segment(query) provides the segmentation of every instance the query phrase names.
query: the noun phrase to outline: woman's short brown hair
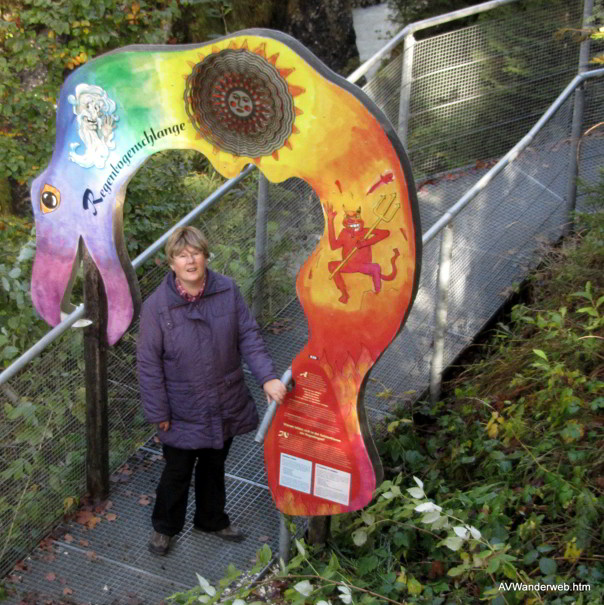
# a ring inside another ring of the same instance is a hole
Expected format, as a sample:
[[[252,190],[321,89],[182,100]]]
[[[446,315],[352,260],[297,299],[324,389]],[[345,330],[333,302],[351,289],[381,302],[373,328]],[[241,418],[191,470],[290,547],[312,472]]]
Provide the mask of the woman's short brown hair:
[[[208,242],[206,238],[200,230],[191,226],[177,227],[174,232],[169,237],[165,245],[165,253],[169,261],[173,260],[186,246],[199,250],[203,253],[207,260],[210,255]]]

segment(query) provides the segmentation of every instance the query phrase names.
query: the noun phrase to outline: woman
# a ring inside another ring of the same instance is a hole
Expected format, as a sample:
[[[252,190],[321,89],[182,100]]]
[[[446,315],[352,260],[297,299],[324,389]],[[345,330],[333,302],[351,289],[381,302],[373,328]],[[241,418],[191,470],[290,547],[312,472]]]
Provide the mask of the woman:
[[[231,541],[242,541],[245,534],[231,525],[225,507],[224,464],[234,436],[254,430],[259,422],[255,404],[245,384],[241,361],[242,356],[269,399],[281,403],[286,393],[285,386],[278,379],[256,323],[233,280],[206,268],[209,252],[207,240],[198,229],[189,226],[177,228],[166,243],[165,250],[171,270],[143,305],[137,348],[137,360],[142,402],[146,420],[157,425],[166,463],[157,490],[157,496],[152,516],[153,529],[148,549],[154,554],[166,555],[172,537],[184,527],[189,487],[194,467],[196,507],[193,527]]]

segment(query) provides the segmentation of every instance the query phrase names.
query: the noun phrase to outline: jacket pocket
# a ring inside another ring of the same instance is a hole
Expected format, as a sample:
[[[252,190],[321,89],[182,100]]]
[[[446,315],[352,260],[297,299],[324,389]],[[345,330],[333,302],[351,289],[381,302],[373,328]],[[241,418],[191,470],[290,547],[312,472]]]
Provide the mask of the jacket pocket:
[[[251,396],[244,379],[244,373],[242,367],[240,367],[224,376],[224,392],[222,400],[222,412],[223,418],[236,418],[242,415],[247,416],[246,409],[251,399]]]
[[[177,357],[177,351],[175,345],[175,324],[170,312],[166,309],[160,311],[160,324],[164,340],[164,358],[175,360]]]
[[[187,382],[166,381],[166,391],[171,404],[188,401],[192,399],[193,391],[191,386]]]
[[[243,369],[240,365],[237,369],[226,374],[224,378],[224,383],[227,388],[240,382],[244,380],[244,374]]]
[[[199,406],[195,396],[193,388],[188,383],[184,382],[168,381],[166,384],[166,390],[172,419],[193,422],[199,422],[204,415],[203,409]]]

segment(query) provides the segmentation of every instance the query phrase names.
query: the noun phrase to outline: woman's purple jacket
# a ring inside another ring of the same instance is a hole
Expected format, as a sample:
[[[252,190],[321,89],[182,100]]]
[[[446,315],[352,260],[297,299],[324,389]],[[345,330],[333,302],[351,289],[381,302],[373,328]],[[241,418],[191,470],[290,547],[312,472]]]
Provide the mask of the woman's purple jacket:
[[[182,449],[221,448],[226,439],[254,430],[259,422],[256,406],[245,384],[241,360],[242,356],[260,385],[277,377],[272,361],[267,351],[258,326],[233,280],[208,269],[205,289],[201,299],[195,302],[186,302],[176,290],[173,273],[169,272],[160,285],[143,304],[137,347],[137,363],[144,416],[149,423],[171,422],[169,431],[159,431],[160,440],[165,444]]]

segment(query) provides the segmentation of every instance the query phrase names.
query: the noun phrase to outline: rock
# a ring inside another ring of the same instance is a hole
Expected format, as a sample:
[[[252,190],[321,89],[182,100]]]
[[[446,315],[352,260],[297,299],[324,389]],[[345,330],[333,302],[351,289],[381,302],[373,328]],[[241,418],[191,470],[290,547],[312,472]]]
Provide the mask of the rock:
[[[355,42],[356,38],[353,26],[351,0],[289,0],[284,23],[280,29],[291,35],[308,48],[321,60],[333,70],[342,75],[346,75],[357,65],[359,60]]]

